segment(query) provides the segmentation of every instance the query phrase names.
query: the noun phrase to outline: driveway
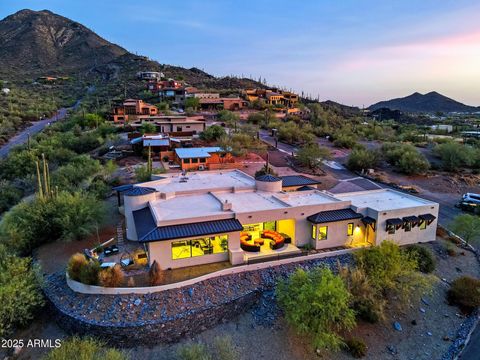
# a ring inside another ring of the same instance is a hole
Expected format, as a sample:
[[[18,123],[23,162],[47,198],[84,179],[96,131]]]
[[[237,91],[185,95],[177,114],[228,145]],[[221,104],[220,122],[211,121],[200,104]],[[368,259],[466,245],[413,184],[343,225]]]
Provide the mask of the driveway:
[[[50,118],[45,119],[35,122],[29,127],[20,132],[10,139],[9,142],[4,145],[0,148],[0,158],[6,157],[9,153],[13,147],[23,144],[27,142],[29,136],[33,136],[41,131],[50,124],[65,118],[67,114],[69,109],[76,109],[79,105],[81,101],[77,101],[71,108],[61,108],[57,111],[55,115]]]

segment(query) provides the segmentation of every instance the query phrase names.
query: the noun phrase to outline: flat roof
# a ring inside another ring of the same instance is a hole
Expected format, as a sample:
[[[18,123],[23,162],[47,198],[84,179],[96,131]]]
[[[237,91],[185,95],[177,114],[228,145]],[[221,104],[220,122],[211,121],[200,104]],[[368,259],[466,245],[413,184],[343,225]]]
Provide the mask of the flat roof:
[[[164,221],[176,220],[178,219],[202,217],[206,216],[215,215],[222,213],[220,202],[215,197],[208,193],[205,194],[177,196],[170,199],[162,200],[162,199],[149,202],[154,216],[157,223]]]
[[[267,192],[249,191],[244,192],[230,193],[213,193],[222,202],[227,201],[232,204],[232,210],[237,213],[252,212],[277,209],[288,207],[288,204],[285,204],[271,193]]]
[[[207,158],[211,156],[210,154],[212,153],[221,152],[223,151],[221,147],[199,147],[197,148],[176,148],[175,151],[178,157],[182,159],[189,158]]]
[[[225,171],[210,172],[210,171],[189,173],[184,177],[180,174],[175,174],[171,176],[165,175],[165,179],[155,181],[151,181],[137,186],[146,186],[151,187],[160,192],[172,192],[193,191],[214,189],[229,188],[239,188],[241,189],[254,188],[255,184],[255,180],[248,175],[238,170],[230,170]]]
[[[290,192],[286,194],[280,194],[276,196],[284,202],[285,202],[292,206],[296,206],[313,205],[321,204],[332,203],[340,201],[334,197],[316,190],[310,191]]]
[[[414,196],[390,189],[382,189],[378,190],[370,190],[358,192],[353,192],[333,195],[337,198],[343,200],[350,200],[353,206],[360,208],[368,207],[378,211],[385,211],[429,205],[435,205],[436,203]]]

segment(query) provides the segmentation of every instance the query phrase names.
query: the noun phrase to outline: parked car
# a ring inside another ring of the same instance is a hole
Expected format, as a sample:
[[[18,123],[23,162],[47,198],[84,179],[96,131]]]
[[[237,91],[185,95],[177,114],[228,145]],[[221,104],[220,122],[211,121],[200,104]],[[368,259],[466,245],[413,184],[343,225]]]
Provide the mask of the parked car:
[[[480,204],[480,194],[472,193],[467,193],[462,196],[463,202],[473,203],[478,204]]]
[[[461,201],[454,206],[456,207],[462,210],[462,211],[469,212],[480,215],[480,204],[475,203],[471,202],[463,201]]]

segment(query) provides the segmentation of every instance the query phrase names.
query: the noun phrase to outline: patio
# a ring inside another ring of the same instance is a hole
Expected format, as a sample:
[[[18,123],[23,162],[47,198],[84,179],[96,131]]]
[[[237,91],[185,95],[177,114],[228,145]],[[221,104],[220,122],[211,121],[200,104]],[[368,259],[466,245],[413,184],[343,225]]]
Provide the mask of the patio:
[[[269,242],[265,241],[261,247],[259,252],[252,252],[244,251],[244,263],[251,263],[257,261],[263,261],[276,260],[280,258],[286,258],[292,256],[298,256],[302,254],[302,250],[290,243],[286,244],[282,247],[278,249],[271,249]]]

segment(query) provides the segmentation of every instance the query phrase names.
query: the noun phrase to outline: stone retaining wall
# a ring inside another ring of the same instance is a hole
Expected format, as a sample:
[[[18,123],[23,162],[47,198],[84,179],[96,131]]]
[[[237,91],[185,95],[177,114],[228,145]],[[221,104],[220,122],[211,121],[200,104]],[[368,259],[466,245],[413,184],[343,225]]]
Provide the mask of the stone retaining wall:
[[[102,338],[115,345],[128,347],[143,344],[147,345],[177,341],[185,337],[190,337],[221,322],[226,321],[247,310],[257,302],[263,292],[273,289],[278,280],[285,278],[297,268],[309,269],[322,265],[336,269],[337,263],[348,264],[353,260],[350,254],[340,256],[306,260],[301,262],[276,265],[263,269],[243,272],[212,278],[187,286],[166,290],[161,292],[142,294],[126,294],[106,295],[77,293],[68,287],[64,273],[53,274],[45,278],[44,291],[53,314],[60,326],[70,333],[86,334]]]

